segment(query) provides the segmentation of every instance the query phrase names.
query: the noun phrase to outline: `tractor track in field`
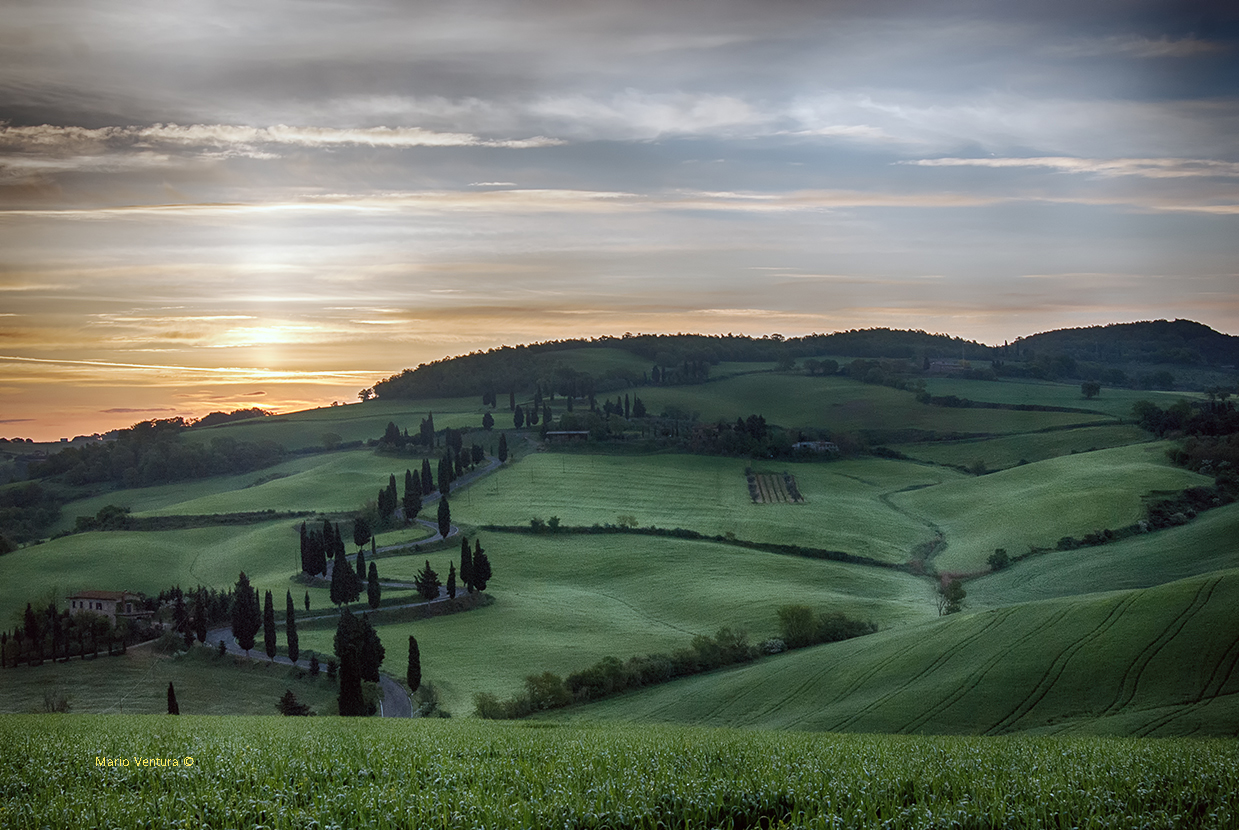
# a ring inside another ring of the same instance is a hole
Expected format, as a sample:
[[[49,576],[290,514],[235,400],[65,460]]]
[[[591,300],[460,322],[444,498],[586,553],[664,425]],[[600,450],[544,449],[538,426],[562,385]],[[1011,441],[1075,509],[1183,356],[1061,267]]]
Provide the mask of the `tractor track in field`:
[[[1104,618],[1088,632],[1077,638],[1059,652],[1028,695],[1005,716],[986,731],[987,735],[999,734],[1008,730],[1031,712],[1045,697],[1061,677],[1067,665],[1079,650],[1109,630],[1135,601],[1139,594],[1131,594],[1115,604]],[[1074,608],[1069,606],[1039,628],[1047,629],[1063,620]]]
[[[832,730],[842,731],[856,722],[864,715],[885,703],[924,677],[931,674],[952,658],[959,651],[963,649],[997,625],[1012,612],[1005,608],[1006,613],[1000,612],[993,614],[992,619],[988,620],[976,630],[954,645],[953,649],[942,652],[924,668],[898,686],[882,695],[832,727]],[[924,642],[917,642],[915,646],[922,646]]]
[[[1102,711],[1102,716],[1113,715],[1129,705],[1137,693],[1140,679],[1148,665],[1165,646],[1181,632],[1189,620],[1207,604],[1215,588],[1223,579],[1219,576],[1201,583],[1190,603],[1163,630],[1154,640],[1147,645],[1128,666],[1119,685],[1119,690],[1113,702]]]

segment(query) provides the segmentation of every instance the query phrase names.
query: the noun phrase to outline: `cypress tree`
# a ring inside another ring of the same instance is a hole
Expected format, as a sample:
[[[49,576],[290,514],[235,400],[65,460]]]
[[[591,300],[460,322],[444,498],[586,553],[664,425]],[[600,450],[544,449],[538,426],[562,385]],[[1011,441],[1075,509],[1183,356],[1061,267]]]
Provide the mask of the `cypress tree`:
[[[451,526],[450,506],[448,502],[447,495],[443,494],[439,499],[437,520],[439,533],[442,537],[446,538],[450,532]]]
[[[294,602],[291,596],[291,591],[288,590],[286,598],[286,624],[285,624],[288,655],[294,666],[297,662],[299,657],[299,638],[296,627]]]
[[[415,488],[415,480],[410,469],[406,469],[404,480],[404,488],[406,495]]]
[[[360,548],[356,557],[356,572],[358,579],[363,581],[366,579],[367,573],[364,555],[364,548]]]
[[[205,589],[199,586],[195,601],[193,621],[195,635],[200,643],[204,643],[207,632],[208,618],[207,598]]]
[[[430,566],[427,559],[424,568],[415,575],[414,582],[421,596],[428,601],[436,599],[438,594],[441,583],[437,574]]]
[[[422,462],[421,477],[421,487],[423,495],[434,492],[434,483],[428,458],[424,458]]]
[[[360,637],[361,641],[361,675],[362,679],[377,683],[381,680],[379,670],[385,657],[385,650],[377,633],[366,616],[362,616]]]
[[[472,561],[472,579],[477,591],[484,591],[489,580],[493,576],[489,560],[480,544],[480,538],[475,543],[475,548]]]
[[[359,516],[354,519],[353,538],[355,543],[360,549],[371,539],[371,529],[367,520],[363,516]]]
[[[254,647],[256,635],[262,624],[261,616],[247,576],[241,572],[234,592],[231,625],[232,632],[238,644],[247,654]]]
[[[169,681],[167,692],[167,713],[170,715],[179,715],[179,705],[178,705],[174,688],[173,683]]]
[[[411,692],[415,692],[420,686],[421,676],[420,655],[418,645],[414,636],[410,635],[409,640],[408,663],[406,677],[407,682]]]
[[[300,559],[302,572],[309,574],[311,571],[310,561],[308,557],[309,551],[306,522],[302,521],[299,532],[300,544]]]
[[[372,561],[369,566],[367,585],[367,592],[368,604],[373,609],[379,608],[381,597],[381,587],[379,584],[376,564]]]
[[[342,603],[348,602],[350,579],[354,574],[342,553],[337,552],[332,567],[330,590],[330,598],[332,603],[338,606]]]
[[[449,598],[455,598],[457,591],[457,580],[455,564],[450,562],[449,573],[446,587]]]
[[[506,433],[501,432],[499,442],[497,456],[502,464],[507,461],[508,454],[508,448],[506,438]]]
[[[417,480],[418,479],[414,478],[415,487],[411,489],[407,487],[404,495],[402,504],[406,523],[412,522],[417,516],[420,511],[421,507],[420,487],[416,486]]]
[[[524,426],[525,418],[522,407],[518,405],[513,412],[513,422],[516,429],[520,429]]]
[[[467,593],[472,591],[472,558],[468,544],[467,539],[462,538],[460,573],[460,579]]]
[[[272,662],[277,652],[277,637],[272,592],[269,590],[265,592],[263,612],[264,651]]]
[[[307,589],[305,592],[304,601],[305,610],[308,612],[310,608],[310,597]]]

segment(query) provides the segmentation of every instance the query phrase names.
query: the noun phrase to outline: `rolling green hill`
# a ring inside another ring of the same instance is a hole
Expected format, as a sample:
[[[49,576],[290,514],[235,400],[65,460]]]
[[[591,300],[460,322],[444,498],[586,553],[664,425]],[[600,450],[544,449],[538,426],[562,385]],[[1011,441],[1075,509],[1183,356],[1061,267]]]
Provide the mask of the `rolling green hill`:
[[[488,590],[496,599],[492,605],[465,613],[410,622],[378,623],[387,651],[386,669],[399,674],[404,670],[403,645],[412,634],[420,644],[424,677],[438,688],[453,714],[471,714],[473,694],[486,691],[505,697],[520,689],[525,675],[545,671],[565,673],[585,668],[607,654],[620,657],[686,647],[694,634],[712,634],[723,625],[747,630],[756,641],[777,633],[776,608],[787,603],[805,603],[894,627],[936,616],[932,587],[925,581],[897,571],[760,552],[723,544],[632,535],[544,535],[482,533],[480,538],[496,574]],[[411,578],[427,559],[444,580],[450,561],[458,561],[459,551],[378,560],[382,574],[390,578]],[[301,646],[330,653],[334,629],[301,630]]]
[[[936,463],[970,468],[981,461],[988,470],[1006,469],[1022,462],[1033,462],[1068,454],[1127,445],[1149,441],[1149,434],[1135,425],[1111,424],[989,438],[895,444],[892,448],[914,459]]]
[[[946,536],[946,548],[938,554],[933,563],[941,572],[976,573],[987,570],[986,559],[997,548],[1004,548],[1013,556],[1025,553],[1031,547],[1053,547],[1062,536],[1082,537],[1085,533],[1128,526],[1142,517],[1143,497],[1155,491],[1172,491],[1212,483],[1208,478],[1171,465],[1165,456],[1167,442],[1157,442],[1066,456],[899,494],[890,501],[918,518],[936,523]]]
[[[825,731],[999,734],[1029,732],[1158,735],[1239,735],[1239,634],[1234,623],[1239,604],[1239,571],[1230,570],[1146,589],[1052,600],[948,617],[934,622],[776,656],[749,666],[691,678],[557,714],[555,718],[602,721],[652,722]]]

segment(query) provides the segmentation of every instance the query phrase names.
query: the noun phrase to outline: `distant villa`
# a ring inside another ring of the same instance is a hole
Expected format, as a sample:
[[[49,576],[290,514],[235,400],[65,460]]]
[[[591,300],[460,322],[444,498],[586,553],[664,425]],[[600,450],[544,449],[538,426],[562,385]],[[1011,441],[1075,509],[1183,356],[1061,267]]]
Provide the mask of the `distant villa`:
[[[151,612],[142,607],[142,596],[126,591],[83,590],[68,597],[71,613],[92,613],[107,617],[114,626],[118,617],[125,619],[134,619],[151,616]]]
[[[804,441],[793,444],[793,450],[797,450],[822,453],[838,453],[840,450],[836,443],[828,441]]]

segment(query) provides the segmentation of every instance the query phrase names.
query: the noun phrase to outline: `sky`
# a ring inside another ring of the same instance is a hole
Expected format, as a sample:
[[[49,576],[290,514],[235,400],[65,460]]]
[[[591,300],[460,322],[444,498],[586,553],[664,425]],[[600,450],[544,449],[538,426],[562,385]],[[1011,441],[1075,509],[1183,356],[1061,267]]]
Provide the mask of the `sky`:
[[[408,366],[497,345],[647,331],[799,335],[880,326],[938,331],[994,344],[1053,328],[1182,317],[1239,335],[1239,7],[1223,2],[1120,0],[1021,3],[956,0],[558,0],[431,2],[400,0],[5,0],[0,6],[0,436],[55,440],[160,418],[255,406],[278,412],[356,400],[359,390]]]

